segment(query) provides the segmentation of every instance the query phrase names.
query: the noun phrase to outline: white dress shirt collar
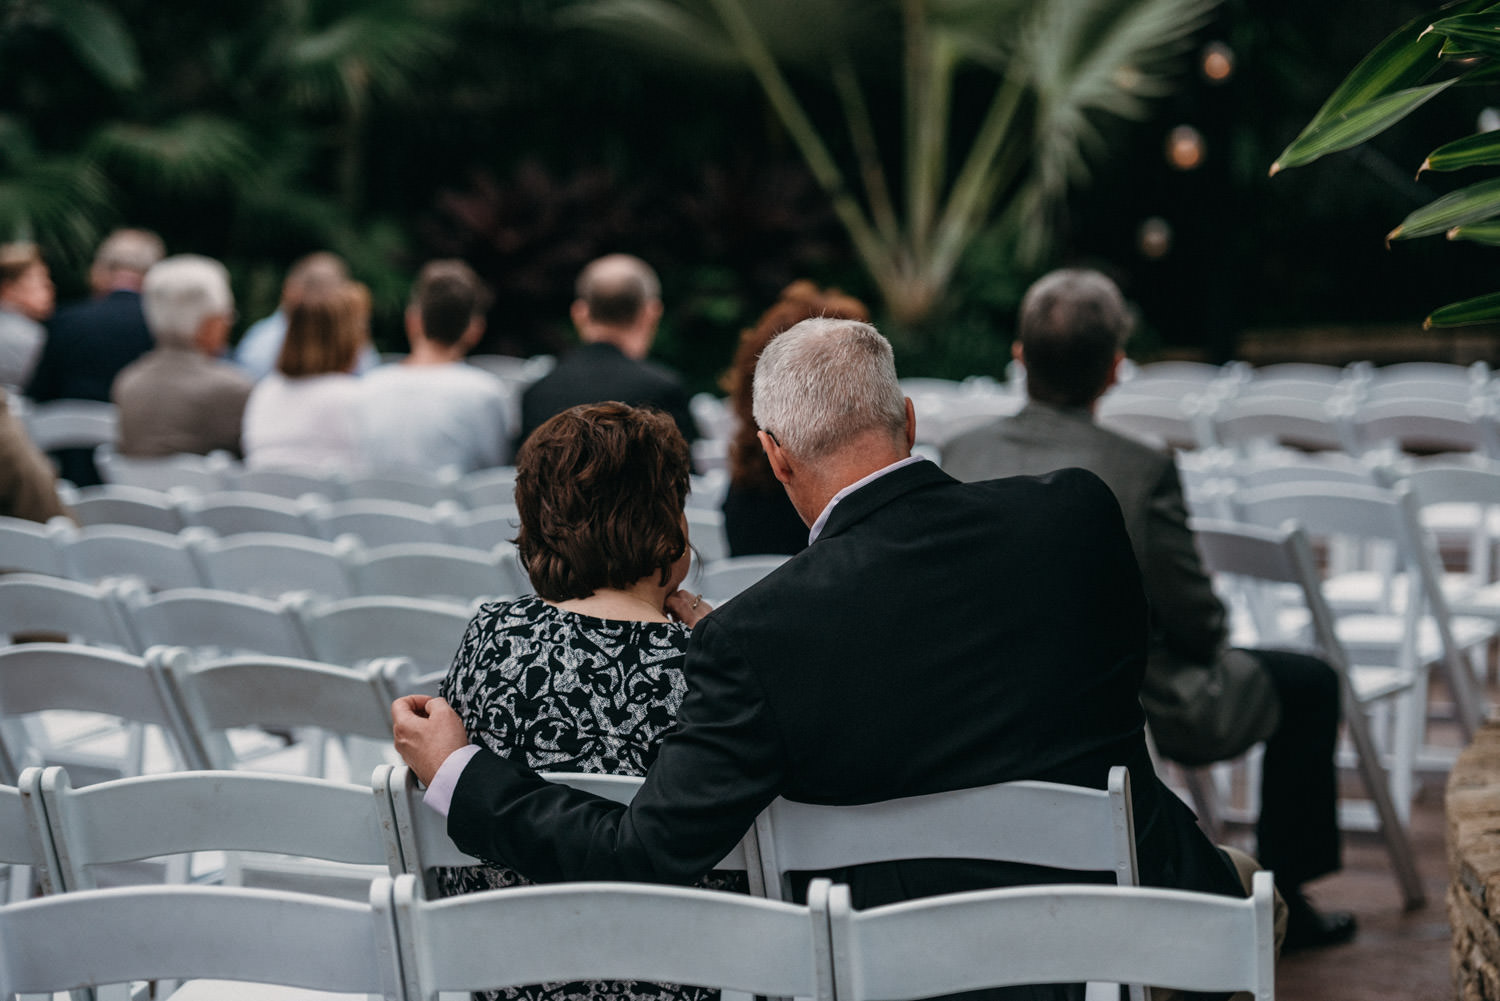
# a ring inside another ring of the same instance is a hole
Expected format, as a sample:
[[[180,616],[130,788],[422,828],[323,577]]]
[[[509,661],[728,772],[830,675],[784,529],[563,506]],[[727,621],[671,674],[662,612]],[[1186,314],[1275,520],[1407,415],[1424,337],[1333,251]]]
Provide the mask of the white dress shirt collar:
[[[896,470],[920,461],[925,461],[925,457],[920,455],[911,455],[906,458],[890,464],[844,487],[835,494],[824,508],[810,529],[809,545],[816,541],[823,529],[834,507],[843,499],[855,491]]]

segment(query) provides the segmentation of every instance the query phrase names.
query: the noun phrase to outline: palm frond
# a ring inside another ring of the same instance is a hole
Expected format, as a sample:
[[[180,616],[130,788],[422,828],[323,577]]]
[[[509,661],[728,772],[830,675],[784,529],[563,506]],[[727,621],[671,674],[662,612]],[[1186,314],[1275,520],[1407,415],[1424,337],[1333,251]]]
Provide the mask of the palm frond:
[[[163,193],[203,193],[231,188],[256,172],[261,158],[241,125],[216,116],[189,114],[162,125],[119,122],[100,129],[90,140],[87,152],[107,170],[116,171],[140,185]]]
[[[44,8],[52,24],[79,60],[104,82],[115,88],[127,91],[136,89],[143,80],[143,73],[133,36],[121,16],[112,6],[92,0],[46,0]]]
[[[55,156],[30,159],[17,169],[0,175],[0,241],[19,239],[32,240],[57,249],[70,259],[81,261],[91,252],[103,230],[111,207],[111,188],[99,169],[81,158]]]

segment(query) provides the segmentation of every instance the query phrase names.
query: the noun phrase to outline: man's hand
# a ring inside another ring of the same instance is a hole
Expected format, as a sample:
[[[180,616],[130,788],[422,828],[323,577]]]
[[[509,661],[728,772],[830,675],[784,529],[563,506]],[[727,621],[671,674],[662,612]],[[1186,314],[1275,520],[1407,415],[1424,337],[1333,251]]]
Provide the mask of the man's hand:
[[[392,703],[392,718],[395,748],[424,785],[428,785],[442,764],[451,753],[467,745],[468,739],[461,718],[443,699],[415,693],[401,698]]]

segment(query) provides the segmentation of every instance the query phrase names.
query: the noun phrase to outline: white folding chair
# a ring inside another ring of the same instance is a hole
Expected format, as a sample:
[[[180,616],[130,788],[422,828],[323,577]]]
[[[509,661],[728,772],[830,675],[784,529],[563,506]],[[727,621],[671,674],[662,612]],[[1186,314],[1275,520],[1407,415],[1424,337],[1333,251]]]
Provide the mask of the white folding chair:
[[[831,1001],[833,993],[827,934],[827,880],[814,881],[806,906],[702,889],[622,883],[578,883],[506,889],[426,901],[416,878],[406,874],[395,879],[394,905],[409,998],[436,1001],[440,993],[575,980],[642,980],[712,987],[768,996],[796,996]]]
[[[225,489],[236,492],[246,492],[272,495],[291,500],[297,500],[310,494],[330,500],[338,500],[344,498],[342,478],[335,474],[324,475],[304,470],[267,468],[248,469],[242,466],[236,466],[228,472],[225,478]]]
[[[130,887],[61,894],[0,907],[0,995],[49,994],[63,990],[173,979],[193,980],[172,996],[178,999],[222,997],[235,990],[217,981],[288,985],[300,989],[399,999],[403,989],[390,908],[391,882],[383,877],[372,884],[368,901],[358,903],[306,894],[232,887],[177,886]]]
[[[1110,981],[1198,991],[1248,991],[1258,1001],[1274,998],[1273,886],[1270,872],[1255,873],[1251,898],[1238,898],[1155,888],[1082,886],[1019,887],[954,894],[855,911],[846,886],[835,886],[828,897],[835,980],[840,1001],[898,1001],[1009,985]]]
[[[1256,639],[1272,642],[1282,641],[1276,609],[1263,606],[1274,605],[1279,595],[1267,599],[1250,590],[1259,586],[1296,587],[1310,618],[1311,646],[1338,674],[1346,731],[1374,816],[1368,821],[1350,816],[1351,826],[1376,827],[1382,837],[1407,908],[1418,907],[1425,901],[1403,812],[1397,800],[1371,730],[1366,708],[1372,699],[1395,697],[1406,689],[1396,684],[1367,687],[1363,695],[1355,683],[1349,657],[1338,637],[1334,617],[1323,598],[1317,570],[1305,533],[1293,524],[1274,529],[1228,522],[1194,521],[1192,527],[1206,568],[1227,591],[1239,591],[1245,598],[1244,604],[1229,603],[1262,624]]]
[[[723,558],[702,564],[702,571],[696,583],[705,598],[716,605],[728,600],[762,579],[787,561],[791,557],[783,556],[742,556]]]
[[[1269,391],[1239,396],[1220,405],[1213,415],[1213,433],[1218,444],[1248,451],[1260,445],[1271,444],[1310,451],[1339,451],[1345,446],[1344,415],[1339,398],[1330,398],[1327,392],[1306,397],[1272,395]]]
[[[319,533],[309,513],[318,506],[319,498],[311,495],[293,500],[270,494],[262,494],[239,491],[222,491],[208,494],[174,493],[185,524],[205,527],[223,537],[249,532],[272,533],[317,537]]]
[[[467,509],[473,510],[494,505],[513,505],[516,469],[513,465],[479,470],[465,475],[455,485],[460,500]]]
[[[324,602],[310,602],[299,609],[299,618],[311,645],[311,658],[333,664],[352,665],[377,658],[408,657],[422,674],[448,670],[474,612],[470,605],[424,599],[374,596]]]
[[[462,510],[456,503],[450,502],[433,506],[424,506],[392,500],[368,499],[351,499],[317,506],[309,513],[318,534],[330,540],[347,533],[357,536],[366,546],[373,547],[397,543],[425,542],[442,543],[451,541],[445,524]]]
[[[218,659],[198,658],[182,647],[156,647],[147,654],[148,660],[165,672],[196,733],[210,766],[221,770],[249,767],[320,776],[331,775],[324,753],[324,740],[337,740],[348,764],[346,777],[362,777],[388,753],[391,738],[388,685],[402,686],[411,670],[406,664],[389,668],[378,660],[355,668],[285,657],[241,656]],[[293,761],[281,752],[268,761],[263,741],[254,739],[248,728],[303,732],[302,747]]]
[[[1211,420],[1218,401],[1206,395],[1158,395],[1117,390],[1106,394],[1098,403],[1097,418],[1100,425],[1153,444],[1159,444],[1176,449],[1206,448],[1215,444]]]
[[[175,501],[166,493],[149,489],[122,485],[106,484],[81,488],[68,503],[78,523],[83,526],[122,524],[171,533],[179,532],[185,524]]]
[[[207,533],[201,529],[189,529],[173,534],[127,525],[97,525],[66,533],[62,538],[62,553],[70,578],[82,581],[94,581],[115,577],[135,578],[152,590],[203,586],[206,582],[193,542]]]
[[[1444,465],[1415,467],[1400,479],[1414,493],[1422,522],[1442,548],[1455,547],[1465,552],[1465,572],[1443,575],[1444,589],[1453,613],[1500,619],[1500,584],[1495,583],[1495,549],[1500,540],[1500,463],[1477,466]]]
[[[114,404],[100,401],[73,399],[62,399],[31,405],[22,415],[29,438],[41,451],[48,452],[69,448],[92,448],[113,442],[117,437],[118,413]]]
[[[164,492],[179,488],[206,493],[224,489],[226,474],[235,463],[228,453],[216,452],[205,455],[183,453],[160,457],[144,458],[121,455],[111,444],[103,444],[95,450],[95,463],[105,483],[144,488]]]
[[[48,733],[59,728],[46,725],[21,728],[6,726],[0,729],[0,780],[14,785],[23,766],[61,761],[91,780],[140,773],[144,760],[144,740],[137,731],[81,729],[72,714],[83,713],[155,727],[164,738],[171,756],[180,767],[207,768],[207,758],[174,691],[156,667],[136,655],[73,644],[33,643],[0,648],[0,718],[8,723],[37,714],[67,713],[70,725],[58,740]]]
[[[45,524],[14,517],[0,516],[0,573],[13,572],[24,572],[61,577],[67,576],[67,569],[62,556],[62,541],[71,531],[71,524],[66,518],[56,518]]]
[[[244,652],[303,659],[315,659],[292,602],[286,599],[274,600],[245,594],[202,588],[187,588],[148,594],[142,589],[126,589],[122,603],[143,646],[168,645],[213,650],[221,653]]]
[[[33,766],[22,770],[17,785],[0,785],[0,870],[5,881],[5,892],[0,901],[7,903],[28,899],[36,889],[43,893],[59,892],[62,888],[59,876],[61,869],[51,838],[39,793],[43,769]]]
[[[350,474],[343,478],[343,498],[397,501],[429,508],[442,502],[453,502],[460,498],[456,487],[460,475],[449,466],[437,471],[383,469],[378,472],[362,472]]]
[[[372,776],[377,795],[385,789],[389,824],[396,832],[404,871],[421,879],[430,893],[436,889],[431,881],[432,870],[438,867],[462,867],[482,864],[481,860],[460,851],[447,836],[445,817],[422,803],[423,790],[407,765],[377,766]],[[643,781],[641,777],[570,772],[540,772],[541,778],[592,793],[617,803],[629,804]],[[756,833],[753,827],[714,869],[728,871],[745,871],[752,894],[766,897],[761,879],[761,865]]]
[[[384,595],[461,601],[467,603],[480,598],[493,598],[524,593],[515,589],[514,575],[501,569],[498,554],[448,544],[404,543],[354,551],[348,556],[348,567],[357,594],[368,596]]]
[[[272,598],[293,592],[307,592],[322,598],[336,599],[354,596],[355,592],[346,562],[359,547],[358,540],[349,535],[333,541],[281,533],[249,532],[228,537],[211,537],[200,539],[195,546],[207,586],[219,590],[232,591]]]
[[[0,579],[0,636],[12,641],[18,636],[29,634],[50,634],[66,636],[77,642],[138,652],[142,647],[132,626],[122,609],[117,587],[28,574],[13,574]]]
[[[499,545],[509,545],[518,532],[520,521],[518,509],[512,501],[473,508],[469,510],[452,512],[446,521],[449,543],[488,551]]]
[[[48,767],[40,778],[39,791],[64,890],[77,891],[138,882],[163,882],[161,867],[153,866],[142,881],[142,862],[170,859],[181,862],[206,852],[213,869],[194,879],[213,878],[229,885],[255,885],[365,899],[372,878],[401,872],[396,844],[382,832],[383,810],[369,787],[309,777],[246,772],[190,771],[127,778],[74,789],[64,768]],[[188,865],[167,870],[167,881],[185,881]]]
[[[1361,402],[1352,418],[1349,450],[1357,454],[1376,450],[1388,442],[1407,452],[1473,452],[1492,458],[1500,458],[1500,434],[1497,430],[1494,403],[1483,398],[1469,400],[1412,398],[1405,396]]]
[[[696,550],[698,558],[705,563],[729,558],[729,548],[724,526],[724,517],[721,511],[696,508],[688,508],[685,512],[688,528],[690,545]]]

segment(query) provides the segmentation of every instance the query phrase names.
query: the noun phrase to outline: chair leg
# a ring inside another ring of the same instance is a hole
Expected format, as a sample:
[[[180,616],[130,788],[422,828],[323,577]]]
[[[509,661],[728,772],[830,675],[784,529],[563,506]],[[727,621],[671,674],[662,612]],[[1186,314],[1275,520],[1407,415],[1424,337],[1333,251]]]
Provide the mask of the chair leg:
[[[1366,790],[1375,808],[1382,836],[1407,910],[1417,909],[1426,904],[1407,829],[1392,799],[1390,781],[1369,731],[1368,720],[1348,685],[1347,679],[1341,678],[1344,694],[1346,730],[1355,750],[1357,762]]]

